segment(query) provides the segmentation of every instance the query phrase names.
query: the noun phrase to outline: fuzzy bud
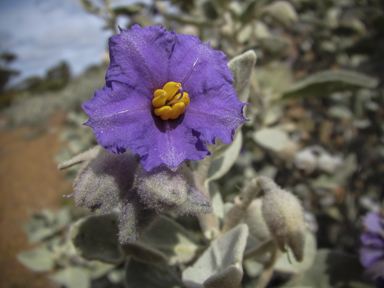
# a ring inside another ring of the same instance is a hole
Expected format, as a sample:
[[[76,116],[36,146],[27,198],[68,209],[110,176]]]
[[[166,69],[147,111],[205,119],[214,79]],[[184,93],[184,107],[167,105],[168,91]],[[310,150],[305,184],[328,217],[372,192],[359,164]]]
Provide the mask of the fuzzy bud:
[[[105,214],[109,213],[122,202],[129,199],[134,182],[134,174],[139,165],[137,158],[128,151],[122,155],[114,154],[107,151],[103,148],[99,146],[98,151],[94,158],[85,162],[80,169],[73,183],[74,194],[75,202],[77,206],[90,208],[94,211],[100,214]]]
[[[143,169],[140,170],[136,177],[137,192],[141,200],[148,208],[153,209],[160,213],[164,211],[168,211],[180,214],[192,214],[194,215],[210,213],[212,209],[210,201],[197,188],[194,182],[194,179],[190,170],[185,164],[184,164],[175,171],[162,167],[156,168],[148,172]]]
[[[277,245],[282,251],[286,251],[286,247],[290,247],[297,261],[301,261],[303,258],[303,251],[304,247],[306,226],[304,220],[303,209],[298,199],[293,194],[278,187],[272,180],[265,177],[260,177],[258,181],[261,186],[264,193],[262,209],[262,214],[272,236]]]
[[[75,202],[77,206],[90,208],[99,214],[107,214],[116,208],[120,210],[119,241],[123,243],[133,242],[152,226],[161,213],[168,212],[179,214],[187,214],[198,215],[212,212],[212,207],[209,199],[196,187],[193,175],[189,168],[183,164],[175,172],[164,166],[158,167],[149,172],[142,168],[137,157],[128,151],[123,154],[113,154],[98,146],[58,165],[60,170],[82,162],[82,164],[73,183]]]
[[[134,193],[133,196],[128,203],[122,207],[119,219],[120,220],[119,227],[119,236],[118,238],[121,243],[133,243],[145,232],[155,223],[159,216],[159,214],[154,210],[150,209],[146,209],[145,205],[140,202],[139,197]]]

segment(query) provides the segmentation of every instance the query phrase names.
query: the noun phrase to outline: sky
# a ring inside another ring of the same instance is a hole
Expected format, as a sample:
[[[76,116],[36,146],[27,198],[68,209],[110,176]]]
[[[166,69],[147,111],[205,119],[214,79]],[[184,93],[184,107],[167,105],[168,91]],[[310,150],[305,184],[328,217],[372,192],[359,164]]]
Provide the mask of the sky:
[[[26,77],[34,75],[44,75],[47,69],[57,64],[62,60],[66,60],[70,66],[72,74],[77,75],[90,65],[101,63],[102,55],[107,48],[107,40],[112,34],[111,30],[102,31],[104,23],[102,19],[85,11],[77,0],[0,0],[0,52],[8,51],[16,54],[18,58],[12,63],[11,68],[21,71],[20,75],[11,82],[16,82]]]

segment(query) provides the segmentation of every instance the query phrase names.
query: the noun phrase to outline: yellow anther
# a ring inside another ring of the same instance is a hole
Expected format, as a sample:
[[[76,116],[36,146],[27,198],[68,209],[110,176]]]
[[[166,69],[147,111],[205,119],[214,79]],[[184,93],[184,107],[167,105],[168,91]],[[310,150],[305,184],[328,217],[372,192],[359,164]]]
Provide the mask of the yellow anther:
[[[161,117],[162,120],[168,120],[170,117],[172,113],[173,109],[169,106],[163,106],[163,107],[155,109],[155,111],[154,111],[156,115]]]
[[[169,106],[164,106],[160,108],[156,108],[154,111],[157,116],[161,116],[162,115],[168,111],[172,111],[172,108]]]
[[[164,85],[163,89],[157,89],[154,93],[154,97],[152,101],[153,106],[156,107],[154,111],[155,115],[160,116],[162,120],[177,119],[180,115],[184,113],[185,107],[189,105],[190,101],[189,95],[183,91],[180,83],[173,82],[169,82]],[[180,89],[181,93],[177,93]]]
[[[154,96],[155,98],[161,96],[166,95],[166,91],[162,89],[158,89],[154,92]]]
[[[160,107],[164,106],[167,99],[167,97],[166,93],[162,94],[161,94],[153,99],[152,102],[153,106],[157,108]]]
[[[185,108],[185,106],[183,102],[178,102],[180,103],[173,104],[172,107],[172,112],[170,118],[171,119],[176,119],[184,112]]]
[[[181,84],[179,83],[173,82],[169,82],[165,84],[162,90],[166,91],[167,95],[167,99],[168,101],[172,99],[175,94],[177,93],[181,86]]]
[[[183,95],[183,96],[180,100],[179,98],[181,97],[181,93],[178,94],[173,97],[173,98],[168,104],[178,103],[183,102],[185,105],[186,108],[189,104],[190,103],[190,99],[188,93],[184,92]]]

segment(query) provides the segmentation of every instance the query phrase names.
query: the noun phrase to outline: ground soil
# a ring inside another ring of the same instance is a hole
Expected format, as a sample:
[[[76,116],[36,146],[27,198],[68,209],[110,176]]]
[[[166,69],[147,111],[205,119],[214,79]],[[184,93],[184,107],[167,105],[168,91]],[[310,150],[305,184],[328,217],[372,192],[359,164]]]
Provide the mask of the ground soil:
[[[19,263],[16,257],[17,253],[34,247],[29,245],[22,226],[29,218],[31,213],[41,211],[44,207],[55,211],[59,209],[63,194],[70,194],[72,184],[64,180],[64,172],[59,172],[54,157],[65,144],[59,140],[58,136],[62,130],[65,117],[65,113],[58,113],[53,116],[46,129],[40,133],[36,132],[36,128],[29,128],[25,127],[12,131],[0,128],[0,256],[0,287],[9,288],[45,288],[51,286],[44,273],[36,273],[29,270]]]

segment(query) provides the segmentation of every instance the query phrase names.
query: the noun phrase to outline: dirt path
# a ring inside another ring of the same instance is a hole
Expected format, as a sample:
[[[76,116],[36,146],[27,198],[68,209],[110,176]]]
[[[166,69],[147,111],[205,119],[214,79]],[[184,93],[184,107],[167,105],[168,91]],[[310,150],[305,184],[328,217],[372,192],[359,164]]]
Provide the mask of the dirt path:
[[[64,180],[64,173],[57,170],[53,158],[65,144],[58,140],[58,136],[61,130],[65,117],[64,113],[57,113],[50,121],[48,131],[33,139],[27,140],[22,136],[31,131],[31,128],[24,128],[11,132],[4,130],[0,130],[0,253],[0,287],[11,288],[40,288],[51,287],[44,273],[33,273],[17,261],[16,254],[21,251],[31,249],[21,225],[28,220],[31,213],[46,208],[56,210],[60,208],[61,195],[71,192],[71,184]]]

